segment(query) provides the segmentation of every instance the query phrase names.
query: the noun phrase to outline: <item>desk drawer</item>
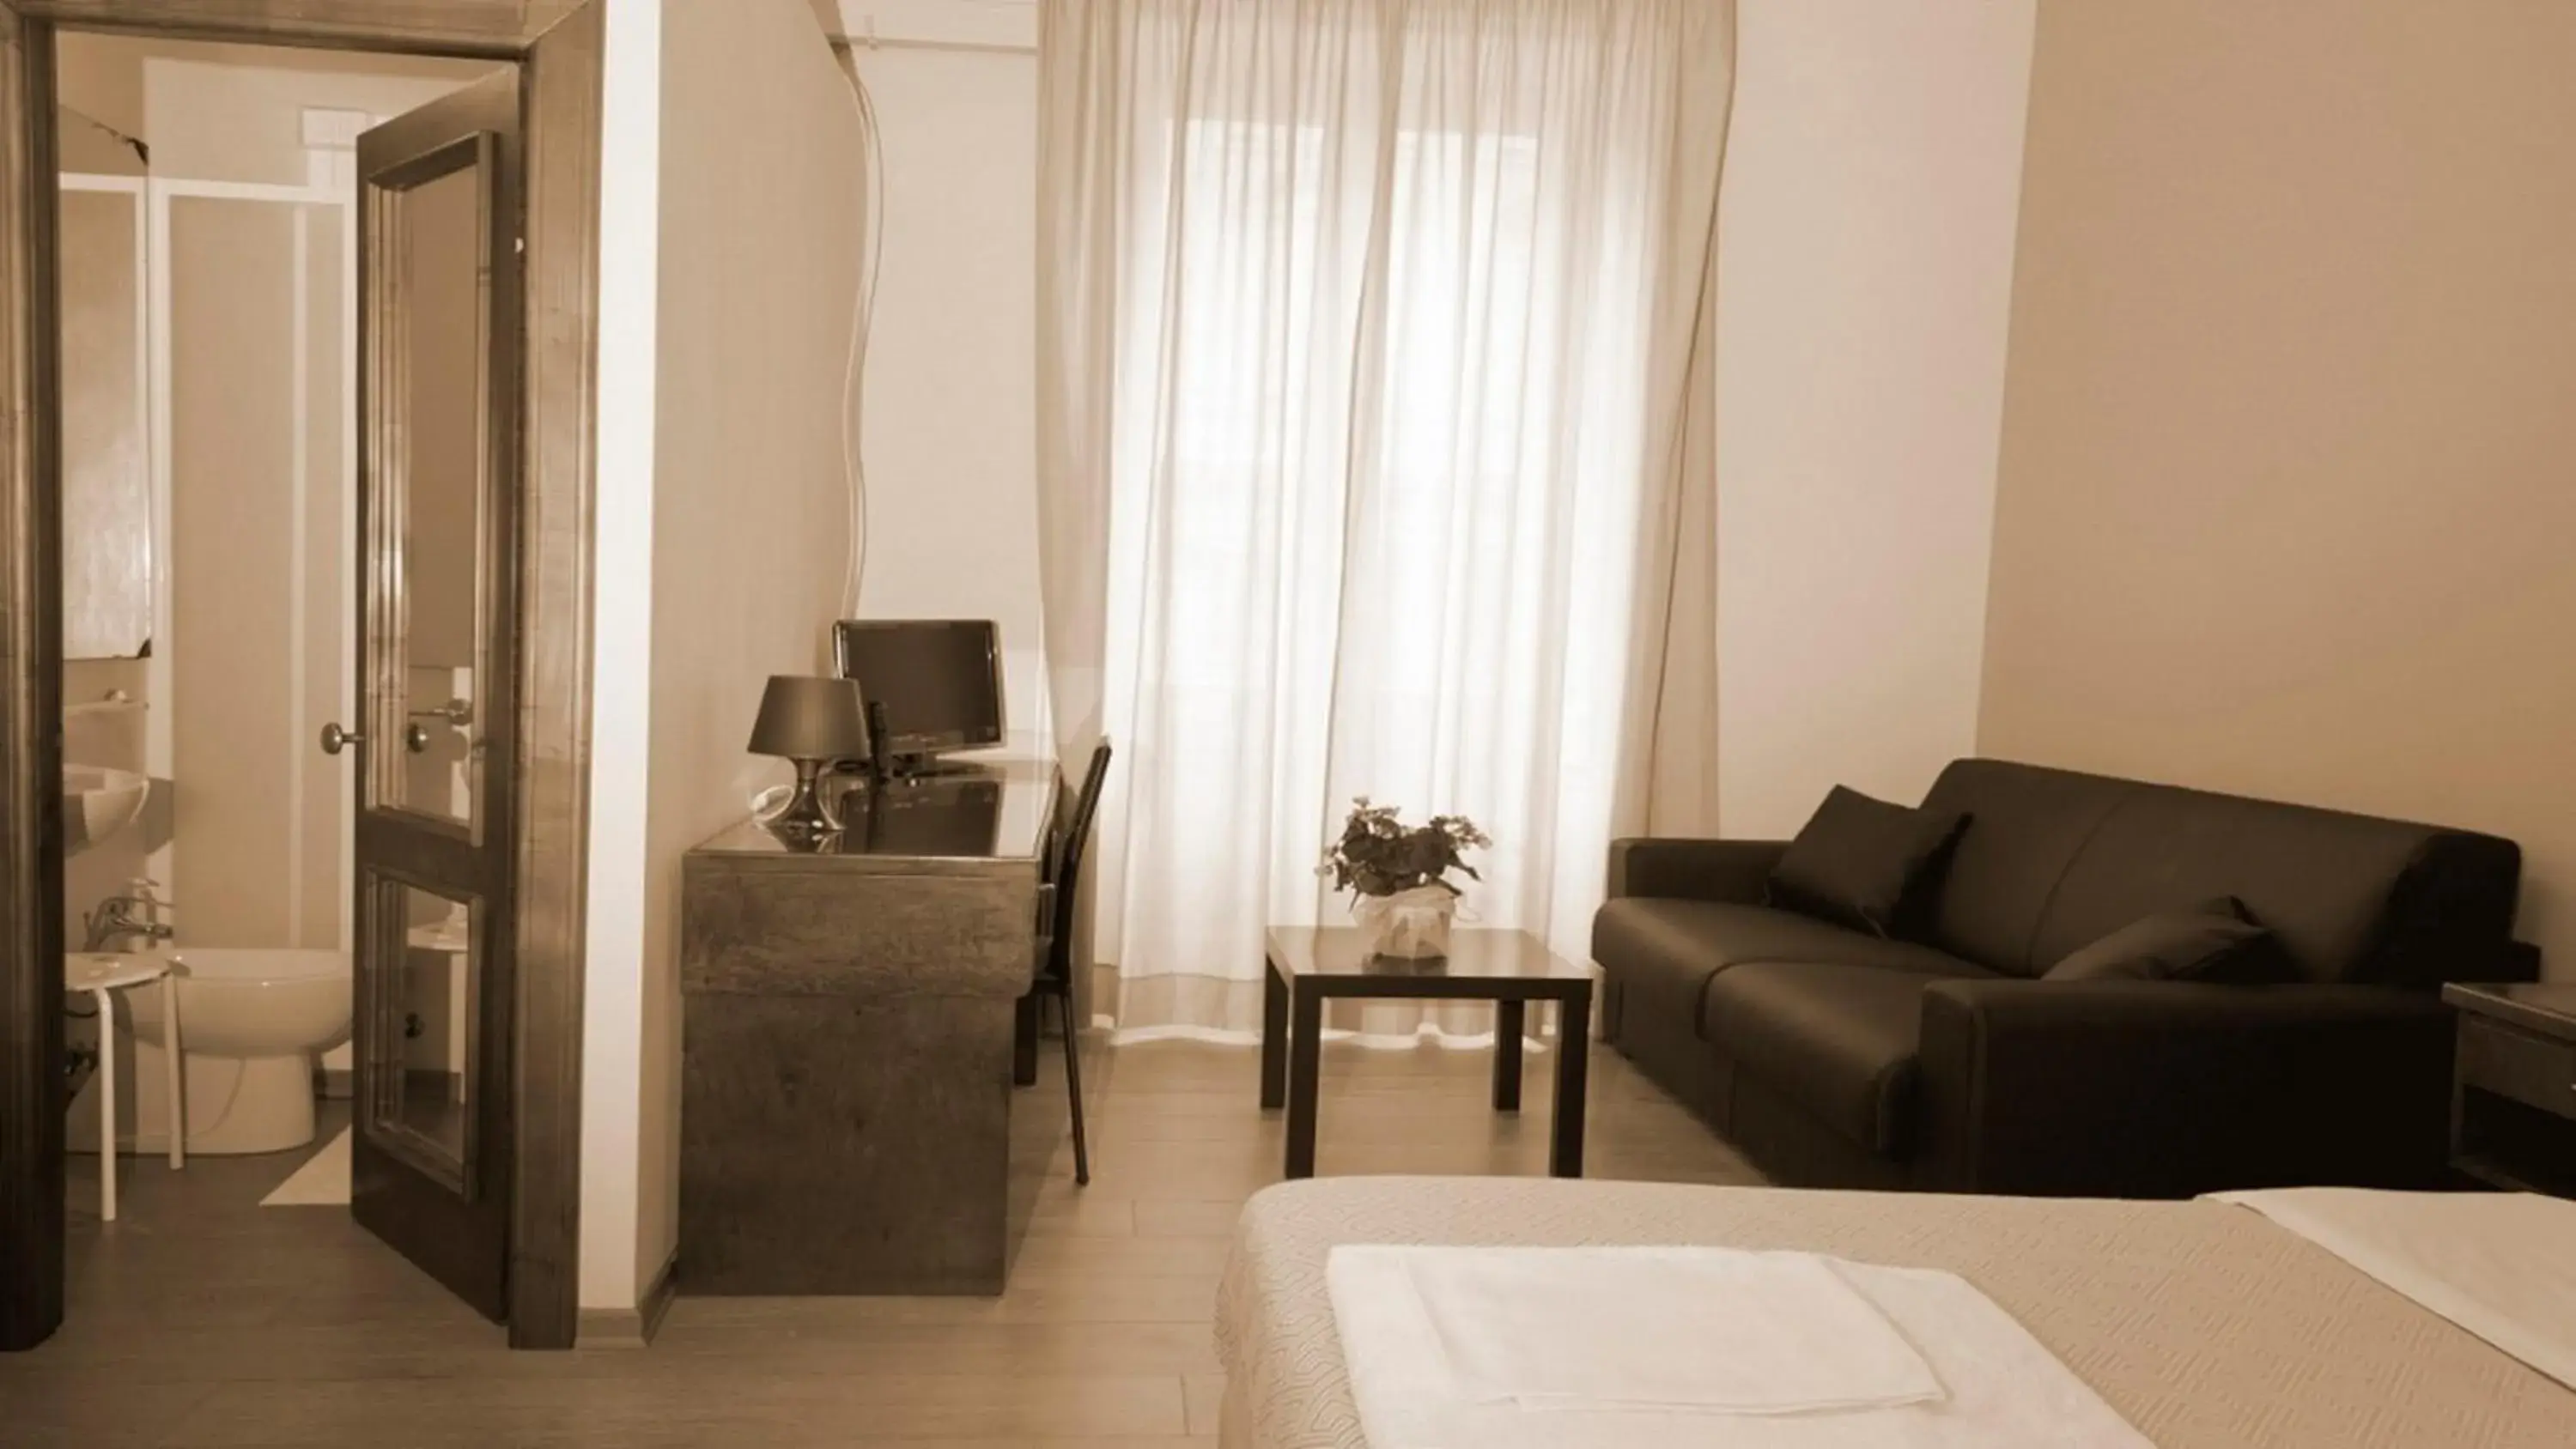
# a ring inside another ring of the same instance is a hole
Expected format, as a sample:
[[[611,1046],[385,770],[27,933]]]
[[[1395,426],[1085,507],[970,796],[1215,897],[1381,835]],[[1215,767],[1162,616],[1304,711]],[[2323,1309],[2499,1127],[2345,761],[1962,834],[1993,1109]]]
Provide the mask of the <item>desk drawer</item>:
[[[2576,1045],[2557,1041],[2474,1015],[2460,1017],[2457,1068],[2460,1085],[2500,1095],[2563,1117],[2576,1118]]]

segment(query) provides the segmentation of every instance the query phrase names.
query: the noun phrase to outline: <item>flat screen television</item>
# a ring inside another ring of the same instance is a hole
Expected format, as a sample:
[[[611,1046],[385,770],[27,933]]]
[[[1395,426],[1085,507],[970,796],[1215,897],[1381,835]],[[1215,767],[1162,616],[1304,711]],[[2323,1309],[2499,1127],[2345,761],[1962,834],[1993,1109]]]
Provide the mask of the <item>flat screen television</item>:
[[[884,735],[877,747],[897,770],[911,774],[940,753],[998,745],[1004,740],[1002,666],[996,626],[990,620],[841,620],[834,627],[835,664],[840,676],[856,680],[868,705],[871,727]]]

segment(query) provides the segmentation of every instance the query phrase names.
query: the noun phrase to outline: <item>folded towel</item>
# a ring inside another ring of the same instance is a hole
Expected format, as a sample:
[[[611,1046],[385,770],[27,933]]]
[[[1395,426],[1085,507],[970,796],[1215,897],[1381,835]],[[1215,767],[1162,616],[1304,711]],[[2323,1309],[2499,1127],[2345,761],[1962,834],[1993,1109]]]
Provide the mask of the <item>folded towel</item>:
[[[1801,1257],[1708,1248],[1463,1248],[1344,1245],[1330,1250],[1326,1278],[1363,1428],[1372,1449],[1906,1449],[2144,1449],[2148,1443],[1996,1305],[1954,1274],[1811,1259],[1826,1275],[1744,1260]],[[1588,1285],[1627,1284],[1657,1271],[1702,1285],[1704,1298],[1643,1285],[1631,1306]],[[1498,1306],[1490,1295],[1504,1284],[1548,1305],[1542,1313]],[[1800,1347],[1784,1355],[1762,1339],[1774,1330]],[[1485,1328],[1476,1316],[1491,1311],[1511,1320]],[[1837,1325],[1842,1334],[1818,1339],[1819,1325]],[[1693,1348],[1705,1357],[1704,1373],[1692,1370]]]
[[[2219,1193],[2211,1197],[2253,1209],[2287,1230],[2316,1244],[2356,1269],[2567,1387],[2576,1388],[2576,1202],[2529,1193],[2413,1192],[2345,1188],[2295,1188]]]
[[[1806,1252],[1606,1251],[1585,1254],[1580,1272],[1569,1272],[1564,1254],[1549,1249],[1362,1249],[1350,1253],[1394,1253],[1419,1294],[1462,1395],[1474,1402],[1515,1402],[1526,1408],[1702,1409],[1738,1413],[1787,1413],[1937,1400],[1943,1389],[1927,1363],[1879,1310],[1842,1278],[1831,1261]]]

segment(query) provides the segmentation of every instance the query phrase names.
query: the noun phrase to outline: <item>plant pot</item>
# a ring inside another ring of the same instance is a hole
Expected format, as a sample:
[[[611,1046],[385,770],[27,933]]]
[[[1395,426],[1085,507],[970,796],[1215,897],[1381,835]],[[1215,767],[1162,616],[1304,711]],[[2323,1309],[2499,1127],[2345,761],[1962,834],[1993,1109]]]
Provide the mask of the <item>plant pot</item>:
[[[1415,888],[1386,896],[1361,896],[1353,903],[1353,915],[1368,937],[1374,956],[1412,960],[1446,957],[1458,897],[1446,887],[1434,885]]]

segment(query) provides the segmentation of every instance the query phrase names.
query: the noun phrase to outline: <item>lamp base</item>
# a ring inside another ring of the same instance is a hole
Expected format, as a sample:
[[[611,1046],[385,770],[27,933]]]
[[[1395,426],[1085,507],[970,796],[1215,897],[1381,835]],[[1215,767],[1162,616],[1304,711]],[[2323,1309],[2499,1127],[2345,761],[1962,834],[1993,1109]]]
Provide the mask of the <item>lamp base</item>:
[[[795,759],[794,763],[797,773],[793,794],[779,812],[768,820],[767,827],[784,839],[809,840],[838,833],[843,825],[833,814],[817,783],[824,761],[813,759]]]

